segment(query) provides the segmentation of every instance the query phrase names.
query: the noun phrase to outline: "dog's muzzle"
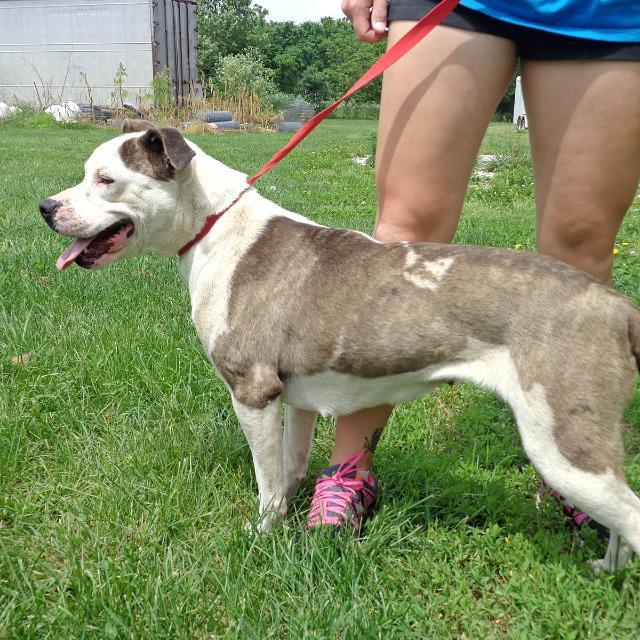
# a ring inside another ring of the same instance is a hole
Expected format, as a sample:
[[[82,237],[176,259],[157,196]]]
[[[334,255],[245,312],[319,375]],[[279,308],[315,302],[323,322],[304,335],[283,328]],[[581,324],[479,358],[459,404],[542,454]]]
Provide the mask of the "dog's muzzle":
[[[42,216],[49,227],[53,228],[53,217],[55,213],[62,204],[60,201],[55,200],[51,198],[46,198],[48,199],[41,200],[39,204],[39,208]]]

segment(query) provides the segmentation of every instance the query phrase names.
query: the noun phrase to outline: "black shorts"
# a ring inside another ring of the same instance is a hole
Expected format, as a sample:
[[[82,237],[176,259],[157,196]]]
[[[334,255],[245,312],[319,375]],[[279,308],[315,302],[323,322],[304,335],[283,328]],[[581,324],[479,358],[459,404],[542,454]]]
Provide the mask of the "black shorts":
[[[523,59],[534,60],[597,60],[640,61],[640,43],[600,41],[561,35],[546,31],[517,25],[491,17],[459,5],[443,20],[442,25],[496,36],[513,41],[516,46],[518,55]],[[389,0],[388,21],[403,20],[418,20],[439,3],[435,0]]]

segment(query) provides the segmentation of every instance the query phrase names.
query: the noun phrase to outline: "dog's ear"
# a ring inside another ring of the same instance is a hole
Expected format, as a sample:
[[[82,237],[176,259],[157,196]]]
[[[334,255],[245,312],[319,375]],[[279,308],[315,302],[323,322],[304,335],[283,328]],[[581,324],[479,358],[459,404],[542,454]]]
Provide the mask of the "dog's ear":
[[[159,129],[149,128],[140,139],[140,143],[152,153],[161,155],[166,157],[172,167],[176,170],[180,171],[186,168],[189,164],[195,153],[187,143],[182,135],[177,129],[171,128],[165,128]]]
[[[153,125],[149,122],[145,120],[131,119],[127,118],[123,120],[122,131],[123,134],[135,132],[141,132],[146,130],[152,128]]]

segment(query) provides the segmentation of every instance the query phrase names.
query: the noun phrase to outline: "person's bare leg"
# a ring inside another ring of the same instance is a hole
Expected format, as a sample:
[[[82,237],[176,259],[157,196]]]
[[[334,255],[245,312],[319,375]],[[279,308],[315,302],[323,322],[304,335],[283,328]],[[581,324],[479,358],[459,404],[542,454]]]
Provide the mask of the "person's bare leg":
[[[588,61],[525,61],[522,68],[523,86],[533,154],[538,228],[538,250],[587,272],[604,282],[610,283],[615,238],[623,218],[634,198],[640,176],[640,62]]]
[[[381,406],[365,409],[351,415],[338,417],[336,423],[334,447],[329,462],[329,466],[338,464],[359,450],[365,451],[365,455],[358,464],[359,467],[370,468],[372,464],[374,452],[385,425],[394,408],[389,405],[381,405]]]
[[[492,36],[438,26],[427,39],[384,74],[376,162],[376,177],[379,203],[375,237],[383,242],[400,241],[450,242],[455,234],[472,168],[487,125],[511,77],[515,62],[515,47],[510,41]],[[330,464],[337,464],[357,451],[365,450],[367,456],[358,464],[364,467],[371,465],[375,445],[392,410],[391,406],[380,406],[338,418],[336,425],[336,437]],[[389,45],[398,40],[415,23],[397,20],[390,25]]]

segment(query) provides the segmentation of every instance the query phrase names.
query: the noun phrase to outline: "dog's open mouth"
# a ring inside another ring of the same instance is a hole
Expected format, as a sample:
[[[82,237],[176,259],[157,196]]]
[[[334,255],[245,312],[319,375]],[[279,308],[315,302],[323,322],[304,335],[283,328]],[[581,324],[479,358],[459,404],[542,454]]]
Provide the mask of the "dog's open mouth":
[[[113,255],[119,251],[134,231],[134,224],[126,218],[111,225],[94,236],[87,238],[79,238],[62,253],[55,264],[58,270],[66,269],[73,261],[82,268],[89,268],[107,263],[111,260]]]

